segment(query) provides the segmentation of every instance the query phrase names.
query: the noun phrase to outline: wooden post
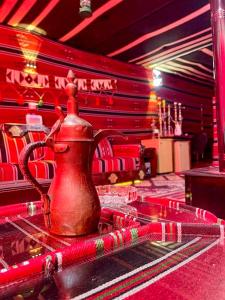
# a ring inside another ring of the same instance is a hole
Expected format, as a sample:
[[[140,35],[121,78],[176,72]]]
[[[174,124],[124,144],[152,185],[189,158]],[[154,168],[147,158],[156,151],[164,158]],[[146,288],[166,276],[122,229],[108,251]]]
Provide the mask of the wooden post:
[[[224,158],[225,150],[224,136],[225,130],[225,0],[210,0],[211,10],[211,22],[213,34],[213,39],[214,65],[214,73],[216,93],[216,98],[218,105],[217,117],[218,121],[218,145],[219,167],[220,172],[225,171],[225,156]]]

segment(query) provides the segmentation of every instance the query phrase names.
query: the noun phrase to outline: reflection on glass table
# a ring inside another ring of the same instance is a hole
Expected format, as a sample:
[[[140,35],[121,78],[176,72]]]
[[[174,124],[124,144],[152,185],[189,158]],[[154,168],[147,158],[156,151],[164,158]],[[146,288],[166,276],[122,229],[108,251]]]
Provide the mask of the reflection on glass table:
[[[121,186],[109,185],[106,185],[102,186],[96,186],[96,188],[99,198],[102,207],[111,207],[115,209],[117,209],[123,212],[124,213],[135,216],[137,215],[137,209],[132,206],[128,205],[128,204],[137,200],[137,191],[136,187],[132,186]]]

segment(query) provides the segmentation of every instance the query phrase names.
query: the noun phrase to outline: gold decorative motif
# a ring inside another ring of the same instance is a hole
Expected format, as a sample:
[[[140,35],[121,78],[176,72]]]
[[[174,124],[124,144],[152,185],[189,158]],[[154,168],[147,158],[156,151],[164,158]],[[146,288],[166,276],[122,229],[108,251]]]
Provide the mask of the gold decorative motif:
[[[130,231],[131,235],[132,243],[136,241],[138,238],[138,232],[137,228],[132,228]]]
[[[191,192],[187,192],[185,195],[186,199],[190,199],[188,198],[192,199],[192,193]]]
[[[115,173],[111,173],[109,177],[108,178],[111,184],[116,183],[118,178],[118,177]]]
[[[41,247],[36,247],[38,248],[33,248],[29,250],[29,254],[33,257],[34,257],[38,256],[42,254],[43,248]]]
[[[138,174],[140,179],[143,180],[145,176],[145,174],[143,170],[140,170]]]
[[[15,125],[13,126],[8,130],[11,134],[13,137],[17,137],[22,136],[23,132],[23,131],[19,126]]]
[[[113,245],[114,247],[115,250],[118,246],[118,243],[116,234],[112,232],[108,233],[113,237],[114,243]]]
[[[186,192],[188,193],[185,193],[186,204],[191,205],[192,205],[192,193],[190,192]]]
[[[102,239],[99,239],[95,240],[96,251],[96,255],[99,256],[101,256],[103,254],[104,250],[104,240]]]

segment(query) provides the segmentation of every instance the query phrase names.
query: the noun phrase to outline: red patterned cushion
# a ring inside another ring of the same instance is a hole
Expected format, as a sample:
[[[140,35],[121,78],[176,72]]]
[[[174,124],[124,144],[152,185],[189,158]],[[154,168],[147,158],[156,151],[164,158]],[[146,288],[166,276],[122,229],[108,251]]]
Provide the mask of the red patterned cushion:
[[[96,159],[100,158],[99,148],[97,147],[94,153],[93,159]]]
[[[1,131],[0,132],[0,146],[1,144],[0,151],[1,155],[0,156],[1,162],[5,162],[18,163],[18,159],[19,155],[22,150],[30,141],[29,142],[29,137],[25,136],[16,138],[13,138]]]
[[[35,178],[48,179],[49,179],[53,178],[55,173],[56,167],[56,163],[53,161],[31,161],[27,164],[29,164],[29,168],[32,174]],[[0,181],[12,181],[24,179],[18,164],[8,163],[0,163]]]
[[[1,131],[0,132],[0,162],[18,163],[19,159],[20,153],[24,147],[28,144],[32,142],[41,141],[45,139],[45,133],[41,132],[30,132],[21,137],[12,137],[6,133]],[[53,160],[54,158],[54,154],[51,149],[47,148],[49,147],[45,147],[43,148],[38,148],[34,150],[30,156],[30,161],[34,160],[47,159]]]
[[[100,158],[112,158],[113,156],[113,151],[111,145],[111,143],[107,140],[109,139],[104,139],[100,141],[97,147],[98,149],[98,151],[100,155],[99,159]]]
[[[134,158],[127,157],[123,158],[115,158],[101,159],[97,159],[93,160],[92,168],[92,172],[95,173],[109,172],[128,171],[138,170],[138,169],[140,166],[140,159],[138,158]]]
[[[44,159],[47,160],[54,160],[55,159],[53,150],[49,147],[44,147],[45,154],[44,155]]]
[[[19,179],[23,179],[23,177],[18,165],[19,164],[5,163],[0,163],[0,181],[14,181]]]
[[[141,144],[125,144],[121,145],[117,144],[119,145],[114,145],[112,146],[114,155],[116,157],[140,157],[141,151]]]
[[[102,173],[103,171],[103,163],[101,159],[93,159],[92,166],[92,173]]]
[[[30,160],[38,160],[42,159],[47,160],[54,160],[54,154],[53,150],[49,147],[41,147],[43,148],[38,148],[33,151],[33,159]],[[30,142],[43,141],[45,140],[46,136],[47,135],[43,132],[30,132],[28,133],[30,140]]]
[[[56,168],[56,164],[55,161],[50,161],[44,160],[46,161],[41,160],[39,161],[30,161],[29,164],[29,168],[32,174],[35,178],[50,179],[54,177],[55,172]]]

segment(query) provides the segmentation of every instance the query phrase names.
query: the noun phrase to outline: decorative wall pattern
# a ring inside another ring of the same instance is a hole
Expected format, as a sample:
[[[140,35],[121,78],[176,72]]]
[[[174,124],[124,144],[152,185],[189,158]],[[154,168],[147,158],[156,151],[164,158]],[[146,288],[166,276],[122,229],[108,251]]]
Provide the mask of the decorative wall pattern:
[[[18,84],[22,86],[37,88],[49,88],[49,79],[48,75],[34,74],[29,74],[22,71],[6,68],[6,81],[7,83]]]
[[[28,110],[28,102],[33,101],[39,102],[42,97],[43,105],[37,109],[43,117],[45,125],[51,126],[56,119],[54,108],[55,104],[59,104],[65,109],[66,99],[63,89],[65,85],[68,69],[72,69],[76,75],[80,89],[78,97],[81,116],[93,124],[95,129],[104,128],[115,128],[123,131],[133,140],[152,136],[150,127],[153,118],[158,118],[157,102],[150,99],[152,75],[151,71],[135,65],[123,63],[106,57],[84,52],[38,37],[39,45],[36,61],[36,74],[29,76],[24,75],[25,60],[17,38],[18,32],[6,27],[0,27],[0,108],[1,122],[25,122],[25,115]],[[183,126],[184,132],[194,133],[200,131],[202,121],[205,129],[211,136],[212,112],[212,106],[211,97],[213,93],[211,87],[182,79],[173,75],[163,74],[163,86],[156,90],[157,95],[165,99],[168,103],[181,102],[185,108],[183,113],[184,119]],[[203,106],[203,115],[199,112]],[[38,87],[32,84],[37,83]]]

